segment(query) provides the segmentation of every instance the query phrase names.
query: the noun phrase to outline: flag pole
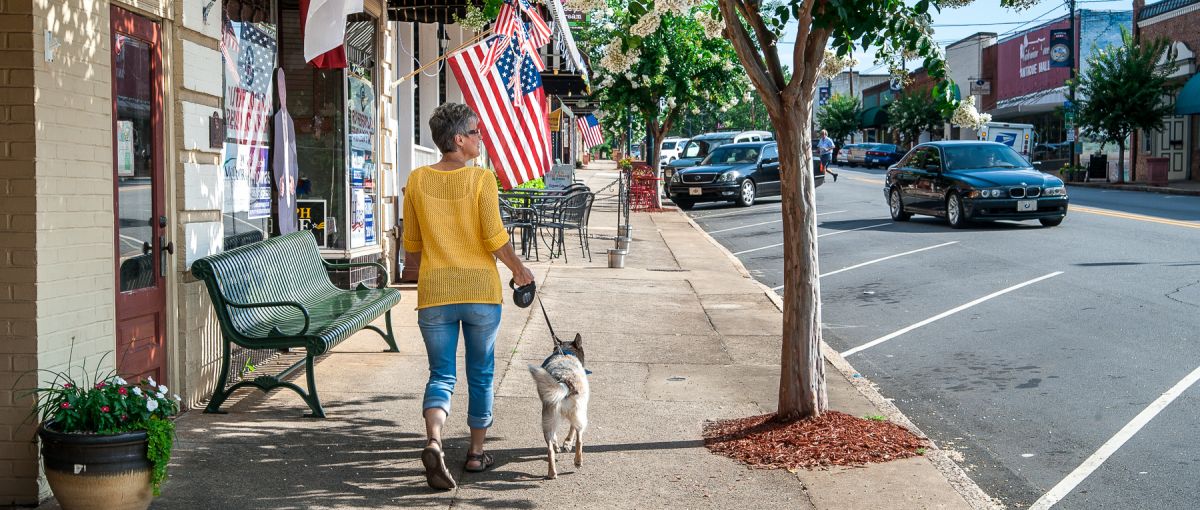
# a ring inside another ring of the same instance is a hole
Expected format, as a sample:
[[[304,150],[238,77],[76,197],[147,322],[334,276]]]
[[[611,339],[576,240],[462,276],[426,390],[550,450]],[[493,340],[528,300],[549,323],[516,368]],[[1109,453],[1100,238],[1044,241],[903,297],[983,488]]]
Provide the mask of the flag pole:
[[[390,83],[387,88],[388,92],[393,91],[395,87],[408,80],[430,67],[462,51],[467,47],[472,45],[493,34],[492,30],[486,30],[467,41],[458,47],[443,55],[423,65],[405,76],[398,79]]]

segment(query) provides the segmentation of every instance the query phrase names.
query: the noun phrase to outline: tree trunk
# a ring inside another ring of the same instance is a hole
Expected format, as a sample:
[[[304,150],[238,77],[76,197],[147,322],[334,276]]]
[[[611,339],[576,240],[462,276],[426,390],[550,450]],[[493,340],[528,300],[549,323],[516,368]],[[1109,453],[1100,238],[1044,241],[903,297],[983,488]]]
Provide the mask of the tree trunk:
[[[652,134],[653,138],[648,145],[647,150],[647,163],[653,170],[654,176],[661,177],[661,171],[659,163],[662,141],[662,139],[669,125],[665,124],[660,125],[657,119],[648,119],[648,125]],[[656,192],[653,197],[652,202],[652,206],[656,209],[662,208],[661,192]],[[661,187],[662,182],[658,181],[659,187]]]
[[[767,109],[775,130],[781,165],[782,205],[784,244],[784,281],[781,371],[778,406],[778,416],[783,419],[811,418],[819,416],[827,407],[827,396],[824,381],[824,362],[821,352],[821,312],[815,201],[811,146],[811,134],[808,129],[811,94],[777,112]]]

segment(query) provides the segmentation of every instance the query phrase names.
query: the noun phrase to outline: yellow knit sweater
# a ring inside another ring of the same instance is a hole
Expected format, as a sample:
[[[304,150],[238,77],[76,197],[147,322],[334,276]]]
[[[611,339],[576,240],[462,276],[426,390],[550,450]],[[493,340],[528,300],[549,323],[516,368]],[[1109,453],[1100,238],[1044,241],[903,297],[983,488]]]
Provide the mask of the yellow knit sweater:
[[[493,252],[509,242],[509,237],[500,217],[495,175],[489,170],[478,167],[464,167],[450,171],[441,171],[427,166],[412,171],[405,188],[403,244],[406,251],[421,254],[418,287],[418,309],[442,305],[464,303],[501,304],[502,300],[500,281]]]

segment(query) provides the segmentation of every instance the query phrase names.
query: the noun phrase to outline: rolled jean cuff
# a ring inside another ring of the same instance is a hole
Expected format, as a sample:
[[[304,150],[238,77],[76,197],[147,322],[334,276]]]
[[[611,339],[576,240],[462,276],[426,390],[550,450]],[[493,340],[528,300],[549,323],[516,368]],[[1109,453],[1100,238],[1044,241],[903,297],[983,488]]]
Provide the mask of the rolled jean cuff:
[[[426,410],[433,408],[442,409],[449,417],[451,410],[451,406],[449,400],[431,399],[426,398],[423,404],[422,412],[422,416]]]
[[[479,417],[468,415],[467,420],[468,426],[473,429],[485,429],[490,427],[493,421],[493,418],[490,414],[484,417]]]

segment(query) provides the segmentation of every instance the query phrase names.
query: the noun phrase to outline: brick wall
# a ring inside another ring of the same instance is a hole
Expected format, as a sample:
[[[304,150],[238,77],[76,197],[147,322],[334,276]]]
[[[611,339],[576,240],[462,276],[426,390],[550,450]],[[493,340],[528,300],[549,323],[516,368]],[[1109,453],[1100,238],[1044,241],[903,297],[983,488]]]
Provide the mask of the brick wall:
[[[3,171],[0,175],[0,505],[34,503],[38,494],[38,467],[35,447],[30,441],[34,433],[34,425],[25,421],[32,404],[29,398],[22,399],[12,389],[20,375],[37,368],[37,302],[36,275],[32,269],[36,260],[35,135],[34,85],[33,72],[34,21],[32,0],[0,0],[0,167]],[[27,388],[37,381],[27,376],[18,387]]]
[[[1177,13],[1185,8],[1150,19],[1148,24],[1143,24],[1139,29],[1139,37],[1141,41],[1148,41],[1161,37],[1184,43],[1195,53],[1200,54],[1200,31],[1195,28],[1200,22],[1200,10],[1194,10],[1181,14]],[[1197,131],[1200,127],[1199,116],[1193,115],[1187,122],[1191,124],[1190,142],[1191,146],[1190,162],[1191,180],[1200,180],[1200,135]],[[1138,133],[1134,149],[1136,176],[1143,179],[1146,160],[1151,155],[1144,150],[1144,134]]]

